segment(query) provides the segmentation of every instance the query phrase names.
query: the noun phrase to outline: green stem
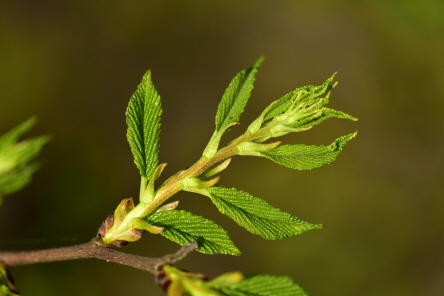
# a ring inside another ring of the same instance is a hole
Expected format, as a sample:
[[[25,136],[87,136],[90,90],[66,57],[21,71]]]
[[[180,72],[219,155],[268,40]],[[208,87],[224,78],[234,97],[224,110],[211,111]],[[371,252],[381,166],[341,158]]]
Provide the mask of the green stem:
[[[112,237],[118,235],[126,231],[130,228],[130,221],[135,218],[145,218],[153,212],[168,199],[182,189],[182,181],[187,178],[192,177],[197,177],[216,164],[224,160],[237,154],[235,147],[241,143],[251,141],[258,138],[266,136],[270,133],[268,128],[264,128],[253,134],[245,133],[234,140],[227,146],[220,149],[211,159],[200,158],[195,164],[185,171],[182,171],[171,177],[158,189],[153,200],[149,203],[141,202],[125,216],[124,220],[116,228],[112,227],[102,239],[106,245],[116,240]],[[146,190],[146,185],[141,183],[141,189]],[[141,182],[146,182],[145,178],[142,178]]]
[[[158,190],[154,199],[149,205],[143,213],[143,216],[147,216],[151,213],[164,202],[173,195],[182,190],[181,183],[185,178],[191,177],[195,177],[200,175],[213,166],[221,161],[222,161],[237,154],[235,147],[241,143],[246,142],[265,136],[269,133],[268,129],[262,129],[253,134],[245,134],[235,139],[227,146],[221,149],[209,160],[202,158],[188,169],[172,177]]]

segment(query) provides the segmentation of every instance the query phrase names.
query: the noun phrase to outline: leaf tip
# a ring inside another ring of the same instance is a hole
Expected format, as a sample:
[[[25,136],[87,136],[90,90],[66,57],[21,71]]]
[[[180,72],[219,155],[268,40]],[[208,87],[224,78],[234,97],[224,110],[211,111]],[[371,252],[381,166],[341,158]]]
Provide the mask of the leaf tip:
[[[315,227],[312,229],[322,229],[326,226],[323,224],[314,224],[313,226]]]
[[[255,61],[254,68],[259,68],[261,66],[265,59],[265,56],[263,55],[262,54],[256,62]]]

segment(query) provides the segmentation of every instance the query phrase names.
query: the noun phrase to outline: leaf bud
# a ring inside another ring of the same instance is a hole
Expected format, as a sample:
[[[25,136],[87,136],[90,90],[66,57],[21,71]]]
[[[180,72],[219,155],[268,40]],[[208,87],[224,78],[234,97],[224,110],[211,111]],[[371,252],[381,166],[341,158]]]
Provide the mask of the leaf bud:
[[[238,155],[242,155],[263,156],[259,153],[271,150],[275,148],[280,145],[281,142],[275,142],[266,144],[262,144],[251,142],[245,142],[236,146],[236,151]]]

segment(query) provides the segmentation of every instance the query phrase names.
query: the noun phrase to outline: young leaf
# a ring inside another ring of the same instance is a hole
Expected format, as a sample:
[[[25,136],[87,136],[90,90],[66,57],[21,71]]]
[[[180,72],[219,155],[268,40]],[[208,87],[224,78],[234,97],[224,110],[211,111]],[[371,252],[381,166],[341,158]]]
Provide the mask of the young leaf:
[[[229,272],[221,275],[210,281],[206,280],[206,277],[202,274],[186,272],[170,265],[163,265],[156,276],[156,281],[163,290],[169,295],[213,296],[308,296],[305,290],[290,278],[282,276],[264,275],[250,275],[245,277],[239,272]]]
[[[267,109],[266,113],[263,120],[273,119],[266,124],[271,130],[271,136],[275,137],[283,135],[292,131],[300,131],[311,127],[320,123],[329,118],[334,117],[356,121],[357,119],[345,113],[324,107],[329,101],[330,94],[328,91],[336,85],[332,83],[336,72],[320,86],[314,86],[310,85],[299,88],[287,94],[280,99],[271,104]],[[288,129],[284,131],[283,127]]]
[[[172,241],[173,241],[181,245],[192,242],[194,238],[200,247],[196,250],[208,254],[219,254],[240,255],[240,251],[236,247],[229,237],[227,231],[212,221],[182,210],[169,210],[167,211],[156,212],[146,218],[147,222],[157,226],[164,227],[164,230],[160,234]]]
[[[300,145],[283,145],[271,150],[257,153],[256,155],[268,158],[279,164],[292,169],[301,170],[310,170],[330,163],[334,161],[348,141],[356,136],[357,132],[343,136],[337,139],[329,146],[317,146],[313,145],[311,146],[299,144]]]
[[[4,150],[7,146],[10,146],[14,144],[18,139],[21,136],[25,133],[36,123],[37,119],[33,117],[22,123],[7,133],[1,136],[0,137],[0,150]]]
[[[310,230],[324,227],[319,224],[311,224],[301,220],[272,206],[264,200],[253,196],[246,192],[238,191],[234,188],[229,189],[221,186],[215,186],[208,189],[209,197],[221,213],[226,215],[232,219],[238,224],[250,232],[266,239],[275,240],[298,235]]]
[[[223,285],[214,285],[211,280],[207,285],[228,296],[308,296],[308,293],[304,289],[291,279],[284,276],[262,275],[251,275],[253,276],[248,276],[242,281],[238,283]]]
[[[8,195],[18,191],[25,187],[25,186],[31,182],[33,176],[37,171],[41,167],[37,164],[32,164],[19,169],[12,170],[6,173],[0,174],[0,205],[2,202],[2,196]]]
[[[272,103],[270,107],[264,117],[264,121],[282,114],[288,110],[291,106],[295,100],[300,101],[315,100],[335,86],[332,83],[332,82],[336,74],[335,72],[330,78],[325,81],[322,85],[318,86],[309,85],[298,88],[291,92],[285,95],[278,100]],[[327,103],[328,101],[324,102]]]
[[[163,265],[156,275],[156,281],[161,288],[169,295],[182,296],[188,295],[193,296],[223,296],[211,288],[207,284],[206,277],[202,274],[191,273],[186,271],[180,270],[173,266],[166,264],[168,265]]]
[[[316,112],[307,117],[296,122],[294,124],[288,125],[289,127],[301,129],[301,128],[305,128],[320,124],[322,122],[328,119],[333,117],[341,119],[347,119],[355,121],[359,120],[358,119],[352,116],[341,111],[334,110],[326,107],[323,107]]]
[[[246,69],[237,74],[231,82],[225,92],[220,103],[219,103],[216,115],[216,131],[218,131],[225,126],[238,121],[250,96],[258,69],[263,61],[263,56],[254,65],[254,66]]]
[[[127,137],[132,152],[134,157],[134,161],[142,176],[149,180],[153,171],[158,165],[158,160],[160,129],[160,120],[162,112],[161,105],[161,99],[151,80],[151,74],[148,70],[143,77],[141,82],[132,96],[126,111],[126,122],[128,126]]]
[[[40,152],[45,145],[49,142],[50,138],[47,136],[42,136],[29,139],[19,142],[17,142],[18,138],[31,128],[35,123],[35,118],[31,118],[4,135],[0,137],[0,205],[2,201],[2,196],[13,193],[21,189],[30,182],[34,173],[38,170],[39,166],[35,164],[29,164]]]

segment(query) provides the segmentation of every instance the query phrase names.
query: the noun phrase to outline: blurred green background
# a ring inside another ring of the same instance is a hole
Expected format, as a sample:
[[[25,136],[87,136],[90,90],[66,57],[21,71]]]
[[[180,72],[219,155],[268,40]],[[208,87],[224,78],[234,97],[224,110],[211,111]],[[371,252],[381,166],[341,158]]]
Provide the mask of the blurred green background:
[[[309,131],[284,137],[285,143],[329,144],[337,137],[359,130],[358,137],[351,141],[333,164],[311,171],[292,171],[265,159],[238,157],[222,175],[221,185],[245,190],[309,222],[326,224],[324,229],[281,241],[267,241],[248,233],[217,212],[207,198],[179,192],[172,200],[180,199],[182,208],[215,220],[230,231],[232,238],[244,254],[239,257],[193,253],[178,265],[191,271],[204,273],[211,277],[230,270],[291,276],[313,295],[405,295],[443,295],[444,285],[443,114],[444,106],[444,3],[439,0],[411,1],[142,1],[23,1],[1,0],[0,5],[0,133],[4,132],[33,115],[41,120],[29,135],[50,134],[55,138],[41,156],[44,166],[28,189],[6,199],[0,211],[0,249],[37,249],[85,242],[94,236],[102,221],[122,199],[138,194],[139,178],[126,141],[125,108],[144,72],[151,68],[154,82],[163,99],[163,110],[160,160],[168,163],[163,179],[188,166],[198,159],[213,131],[215,110],[222,94],[232,77],[263,54],[267,58],[258,75],[253,95],[239,124],[224,139],[237,136],[272,101],[295,88],[308,84],[320,84],[336,70],[339,85],[334,89],[330,106],[360,118],[359,122],[331,119]],[[162,295],[150,274],[115,264],[90,259],[63,263],[54,263],[11,268],[22,295]],[[147,235],[142,240],[125,248],[128,252],[149,256],[159,256],[177,249],[176,245],[159,236]]]

